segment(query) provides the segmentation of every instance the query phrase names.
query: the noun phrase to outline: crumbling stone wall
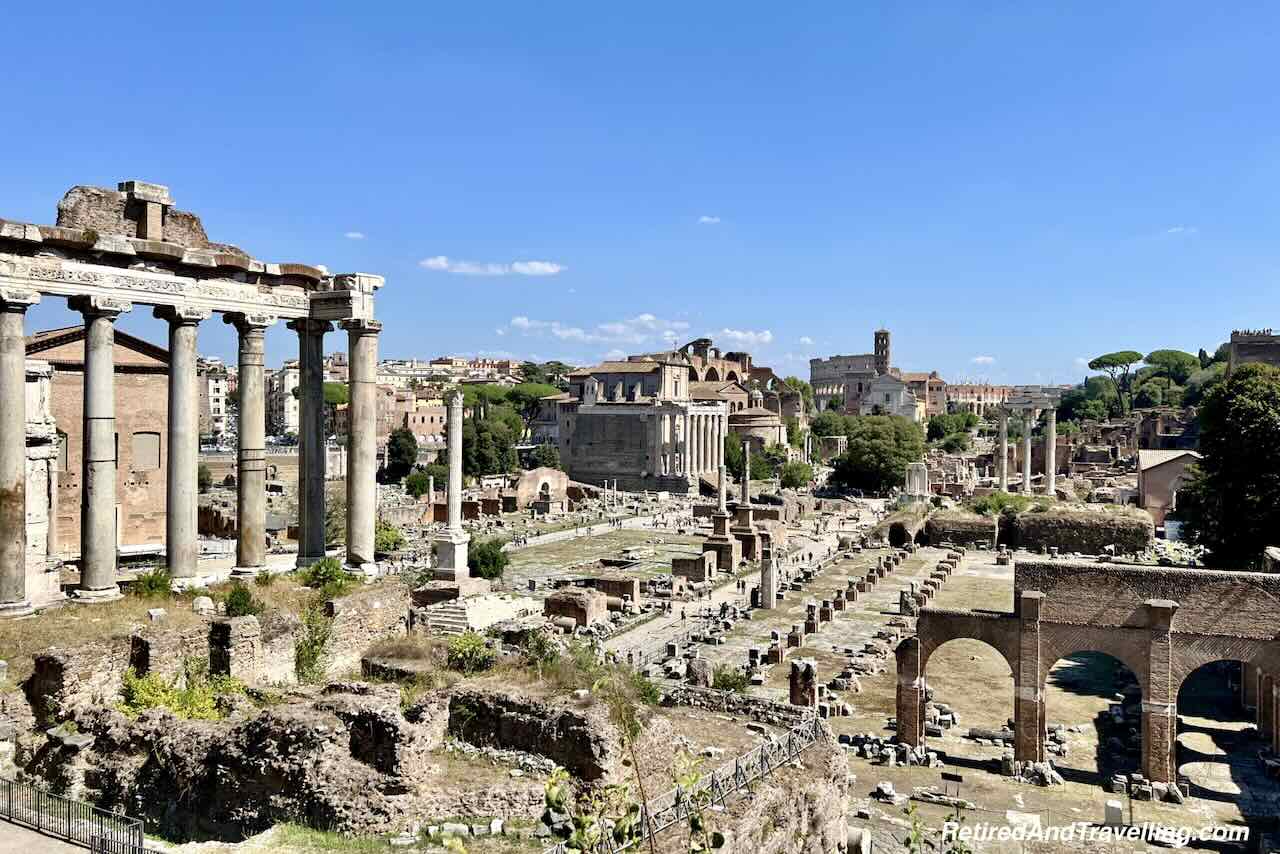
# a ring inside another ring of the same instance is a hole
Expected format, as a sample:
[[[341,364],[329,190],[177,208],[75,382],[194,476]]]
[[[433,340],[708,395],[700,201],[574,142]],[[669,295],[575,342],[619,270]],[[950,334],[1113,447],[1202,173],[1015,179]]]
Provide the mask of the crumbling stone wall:
[[[72,648],[52,648],[34,656],[34,671],[24,685],[24,691],[40,726],[51,726],[76,707],[94,703],[112,705],[119,703],[122,678],[129,666],[132,644],[130,638],[116,638],[106,641],[87,644]]]
[[[937,545],[944,543],[965,546],[973,546],[984,545],[990,548],[996,548],[998,532],[998,519],[994,516],[985,516],[961,510],[939,510],[930,515],[925,524],[925,534],[930,544]]]
[[[333,620],[332,632],[327,649],[326,671],[331,677],[359,670],[361,655],[376,641],[406,632],[410,602],[410,590],[398,580],[389,579],[364,588],[350,595],[326,603],[327,612]]]
[[[1052,508],[1044,512],[1028,511],[1017,515],[1015,546],[1032,550],[1055,547],[1062,552],[1077,552],[1083,554],[1103,554],[1110,545],[1120,554],[1141,552],[1150,547],[1154,540],[1154,522],[1148,512],[1134,508],[1120,509],[1107,507],[1107,509],[1062,509]]]
[[[748,717],[756,721],[789,728],[801,722],[811,712],[793,705],[731,691],[723,691],[684,685],[666,689],[661,704],[672,707],[687,706],[738,716]]]
[[[563,617],[574,620],[576,625],[582,627],[608,618],[607,603],[607,596],[598,590],[579,588],[567,588],[555,592],[544,599],[544,615],[552,619]]]
[[[184,662],[188,659],[206,660],[209,652],[209,628],[204,624],[187,630],[149,627],[135,632],[130,638],[129,665],[140,675],[155,674],[170,682],[183,673]]]

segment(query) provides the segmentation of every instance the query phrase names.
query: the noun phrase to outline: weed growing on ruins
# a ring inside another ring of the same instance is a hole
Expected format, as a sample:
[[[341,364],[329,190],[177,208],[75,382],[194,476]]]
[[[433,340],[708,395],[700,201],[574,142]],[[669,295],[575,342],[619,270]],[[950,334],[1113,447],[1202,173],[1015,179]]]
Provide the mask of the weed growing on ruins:
[[[705,815],[705,809],[710,805],[711,793],[707,787],[698,785],[701,778],[701,761],[684,750],[676,756],[674,778],[678,800],[688,804],[688,851],[692,854],[700,854],[722,848],[725,843],[724,834],[714,828]]]
[[[610,720],[619,728],[624,746],[630,758],[630,764],[642,803],[648,803],[635,744],[644,722],[640,715],[640,708],[643,703],[656,702],[656,687],[629,669],[616,664],[603,665],[603,674],[593,685],[591,690],[608,706]],[[651,854],[656,854],[654,840],[650,835],[649,842]],[[653,700],[648,699],[651,691]]]
[[[1027,496],[1012,494],[1004,492],[995,492],[989,495],[974,499],[969,502],[970,509],[981,515],[993,516],[1008,513],[1020,513],[1026,510],[1031,504],[1031,499]]]
[[[130,592],[137,597],[145,599],[154,599],[167,598],[171,593],[171,578],[167,570],[161,566],[138,575],[130,587]]]
[[[953,834],[950,838],[948,846],[945,850],[943,854],[973,854],[973,850],[963,841],[958,838],[958,834]],[[958,827],[963,824],[965,820],[963,812],[963,807],[957,806],[954,812],[944,820],[944,824],[953,824]]]
[[[375,553],[384,555],[395,551],[403,547],[406,541],[403,532],[397,527],[379,517],[375,524],[374,545]]]
[[[275,582],[276,576],[268,570],[264,569],[255,575],[255,584],[259,587],[270,588]]]
[[[907,837],[903,841],[903,846],[909,854],[922,854],[926,845],[932,848],[932,842],[927,839],[924,823],[917,811],[914,802],[903,810],[909,822],[910,826]]]
[[[359,583],[359,579],[344,568],[337,559],[327,557],[298,572],[298,577],[301,583],[318,591],[322,599],[331,599],[340,597]]]
[[[543,668],[553,665],[560,659],[560,649],[553,639],[544,631],[535,631],[528,634],[520,646],[521,661],[524,665],[536,669],[540,675]]]
[[[447,663],[449,668],[464,673],[476,673],[489,669],[496,661],[497,656],[494,650],[489,647],[482,636],[472,631],[467,631],[450,639],[448,643]]]
[[[132,667],[127,670],[122,680],[120,711],[130,718],[137,718],[145,709],[166,708],[179,718],[198,720],[218,720],[223,716],[218,704],[219,695],[245,694],[245,686],[237,679],[227,676],[209,676],[206,667],[199,667],[191,660],[184,660],[184,674],[170,683],[154,672],[140,677]]]
[[[265,607],[264,603],[257,599],[247,587],[241,583],[235,582],[227,593],[224,600],[227,617],[240,617],[261,614]]]
[[[294,644],[295,662],[295,674],[299,681],[305,683],[312,683],[320,681],[325,677],[326,648],[332,634],[333,622],[326,609],[323,596],[317,596],[307,603],[301,614],[301,627]]]
[[[630,797],[629,788],[623,785],[610,785],[579,798],[574,798],[569,774],[562,768],[555,768],[544,787],[544,810],[542,821],[559,841],[567,854],[586,854],[597,851],[607,837],[611,837],[615,845],[627,845],[639,840],[642,832],[641,805]]]
[[[270,850],[276,850],[294,852],[340,852],[340,854],[373,854],[373,852],[385,852],[388,846],[386,840],[382,838],[366,836],[350,836],[338,832],[318,830],[302,825],[291,823],[279,824],[270,832]]]
[[[742,693],[747,693],[750,683],[748,675],[737,667],[722,665],[714,667],[712,688],[720,690]]]

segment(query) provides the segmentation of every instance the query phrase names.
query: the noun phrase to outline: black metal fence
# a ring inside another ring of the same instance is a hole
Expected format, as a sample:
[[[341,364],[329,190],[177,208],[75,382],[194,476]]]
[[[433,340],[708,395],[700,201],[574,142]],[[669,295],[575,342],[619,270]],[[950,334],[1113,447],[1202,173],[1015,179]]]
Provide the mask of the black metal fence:
[[[821,737],[823,725],[819,718],[813,717],[794,727],[781,737],[774,737],[735,759],[731,766],[727,765],[704,776],[693,788],[693,792],[707,791],[707,805],[723,804],[734,794],[795,759]],[[687,820],[692,810],[690,799],[678,787],[650,800],[641,806],[642,832],[635,842],[617,845],[607,833],[596,850],[599,854],[615,854],[626,850],[680,822]],[[545,850],[542,854],[565,854],[564,844],[559,843]]]
[[[56,795],[34,786],[0,778],[0,818],[29,827],[41,833],[61,838],[103,854],[145,854],[143,823],[139,820],[101,809],[90,804]]]

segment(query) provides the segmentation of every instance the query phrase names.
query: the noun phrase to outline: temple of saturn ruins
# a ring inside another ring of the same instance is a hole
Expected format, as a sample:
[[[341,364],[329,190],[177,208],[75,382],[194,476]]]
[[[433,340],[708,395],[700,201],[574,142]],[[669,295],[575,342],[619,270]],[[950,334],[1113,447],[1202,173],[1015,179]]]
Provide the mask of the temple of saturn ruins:
[[[166,543],[168,569],[177,585],[197,584],[198,389],[196,379],[197,335],[200,324],[217,312],[238,331],[240,418],[237,483],[238,536],[235,573],[252,575],[264,568],[266,555],[264,333],[281,320],[298,333],[301,411],[299,483],[300,566],[324,557],[325,467],[322,372],[323,336],[336,322],[349,335],[350,427],[347,485],[347,564],[365,572],[373,567],[376,505],[375,386],[379,324],[374,318],[374,294],[383,284],[382,277],[361,273],[331,274],[321,266],[257,261],[235,246],[210,242],[198,216],[176,209],[167,186],[128,180],[115,189],[75,186],[59,202],[57,225],[37,225],[0,219],[0,418],[0,615],[15,616],[31,611],[26,589],[25,468],[25,312],[45,295],[65,297],[86,325],[80,576],[77,597],[88,601],[116,599],[116,477],[113,351],[114,324],[121,314],[147,304],[169,328]]]

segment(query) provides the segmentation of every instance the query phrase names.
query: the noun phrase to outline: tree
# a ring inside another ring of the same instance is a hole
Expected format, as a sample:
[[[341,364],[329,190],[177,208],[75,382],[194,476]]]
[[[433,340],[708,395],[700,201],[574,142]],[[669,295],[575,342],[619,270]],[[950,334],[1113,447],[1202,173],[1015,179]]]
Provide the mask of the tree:
[[[974,429],[978,423],[978,417],[971,413],[956,413],[944,415],[934,415],[928,420],[926,437],[930,441],[936,441],[956,433],[966,433]]]
[[[941,446],[944,451],[954,454],[960,453],[966,450],[970,447],[971,440],[969,434],[964,432],[956,432],[945,436],[941,442]]]
[[[532,422],[537,416],[542,406],[542,399],[558,393],[559,389],[552,385],[543,383],[527,382],[508,389],[506,400],[520,415],[523,423],[524,433],[527,433]]]
[[[908,419],[897,416],[868,416],[854,419],[850,425],[848,450],[836,462],[831,479],[838,486],[879,492],[904,484],[906,465],[921,460],[924,452],[924,435],[920,427]]]
[[[1180,385],[1184,384],[1189,376],[1201,366],[1196,356],[1186,352],[1172,349],[1154,350],[1143,359],[1146,364],[1155,368],[1172,384]]]
[[[844,435],[847,430],[846,418],[837,412],[829,410],[817,415],[810,424],[810,431],[817,437]]]
[[[430,482],[428,474],[423,469],[416,469],[403,479],[402,484],[407,492],[411,497],[418,498],[426,494],[429,488]]]
[[[1200,404],[1211,389],[1223,380],[1226,372],[1227,363],[1219,362],[1210,362],[1209,366],[1192,374],[1188,379],[1184,389],[1183,404],[1187,406],[1195,406]]]
[[[509,555],[502,549],[503,543],[497,539],[489,539],[472,544],[468,554],[468,567],[472,576],[492,580],[501,578],[509,562]]]
[[[323,382],[323,400],[325,405],[335,407],[339,405],[349,404],[349,387],[347,383],[333,382]]]
[[[387,450],[387,461],[385,469],[385,476],[388,482],[396,483],[403,479],[412,469],[416,465],[418,450],[417,440],[411,431],[407,428],[402,427],[392,431],[389,436]]]
[[[208,465],[204,463],[199,463],[197,469],[197,484],[199,492],[204,493],[208,491],[212,485],[212,474]]]
[[[545,467],[558,469],[562,468],[560,455],[558,449],[554,444],[544,443],[535,447],[529,455],[529,468],[538,468]]]
[[[844,399],[840,396],[834,396],[828,400],[826,409],[829,411],[842,412],[844,408]]]
[[[813,470],[811,466],[805,463],[797,461],[784,464],[780,471],[781,487],[791,489],[798,488],[807,484],[813,480]]]
[[[724,458],[727,476],[736,481],[740,480],[743,472],[744,454],[740,437],[730,432],[724,439]]]
[[[1240,367],[1209,391],[1199,412],[1201,426],[1200,449],[1203,456],[1176,498],[1176,517],[1184,522],[1183,534],[1190,542],[1205,546],[1215,564],[1227,567],[1258,565],[1265,547],[1275,544],[1275,532],[1280,529],[1280,444],[1280,368],[1252,363]]]
[[[789,445],[796,448],[803,448],[805,431],[800,426],[798,419],[794,417],[788,417],[784,420],[787,433],[787,440]]]
[[[1118,392],[1121,406],[1121,414],[1132,409],[1131,370],[1133,364],[1143,361],[1143,355],[1138,351],[1118,351],[1101,355],[1088,363],[1088,367],[1092,370],[1107,373]],[[1129,404],[1126,409],[1125,404],[1125,395],[1129,396]]]
[[[397,527],[379,517],[375,522],[374,549],[376,554],[387,554],[403,547],[406,541],[403,532]]]

